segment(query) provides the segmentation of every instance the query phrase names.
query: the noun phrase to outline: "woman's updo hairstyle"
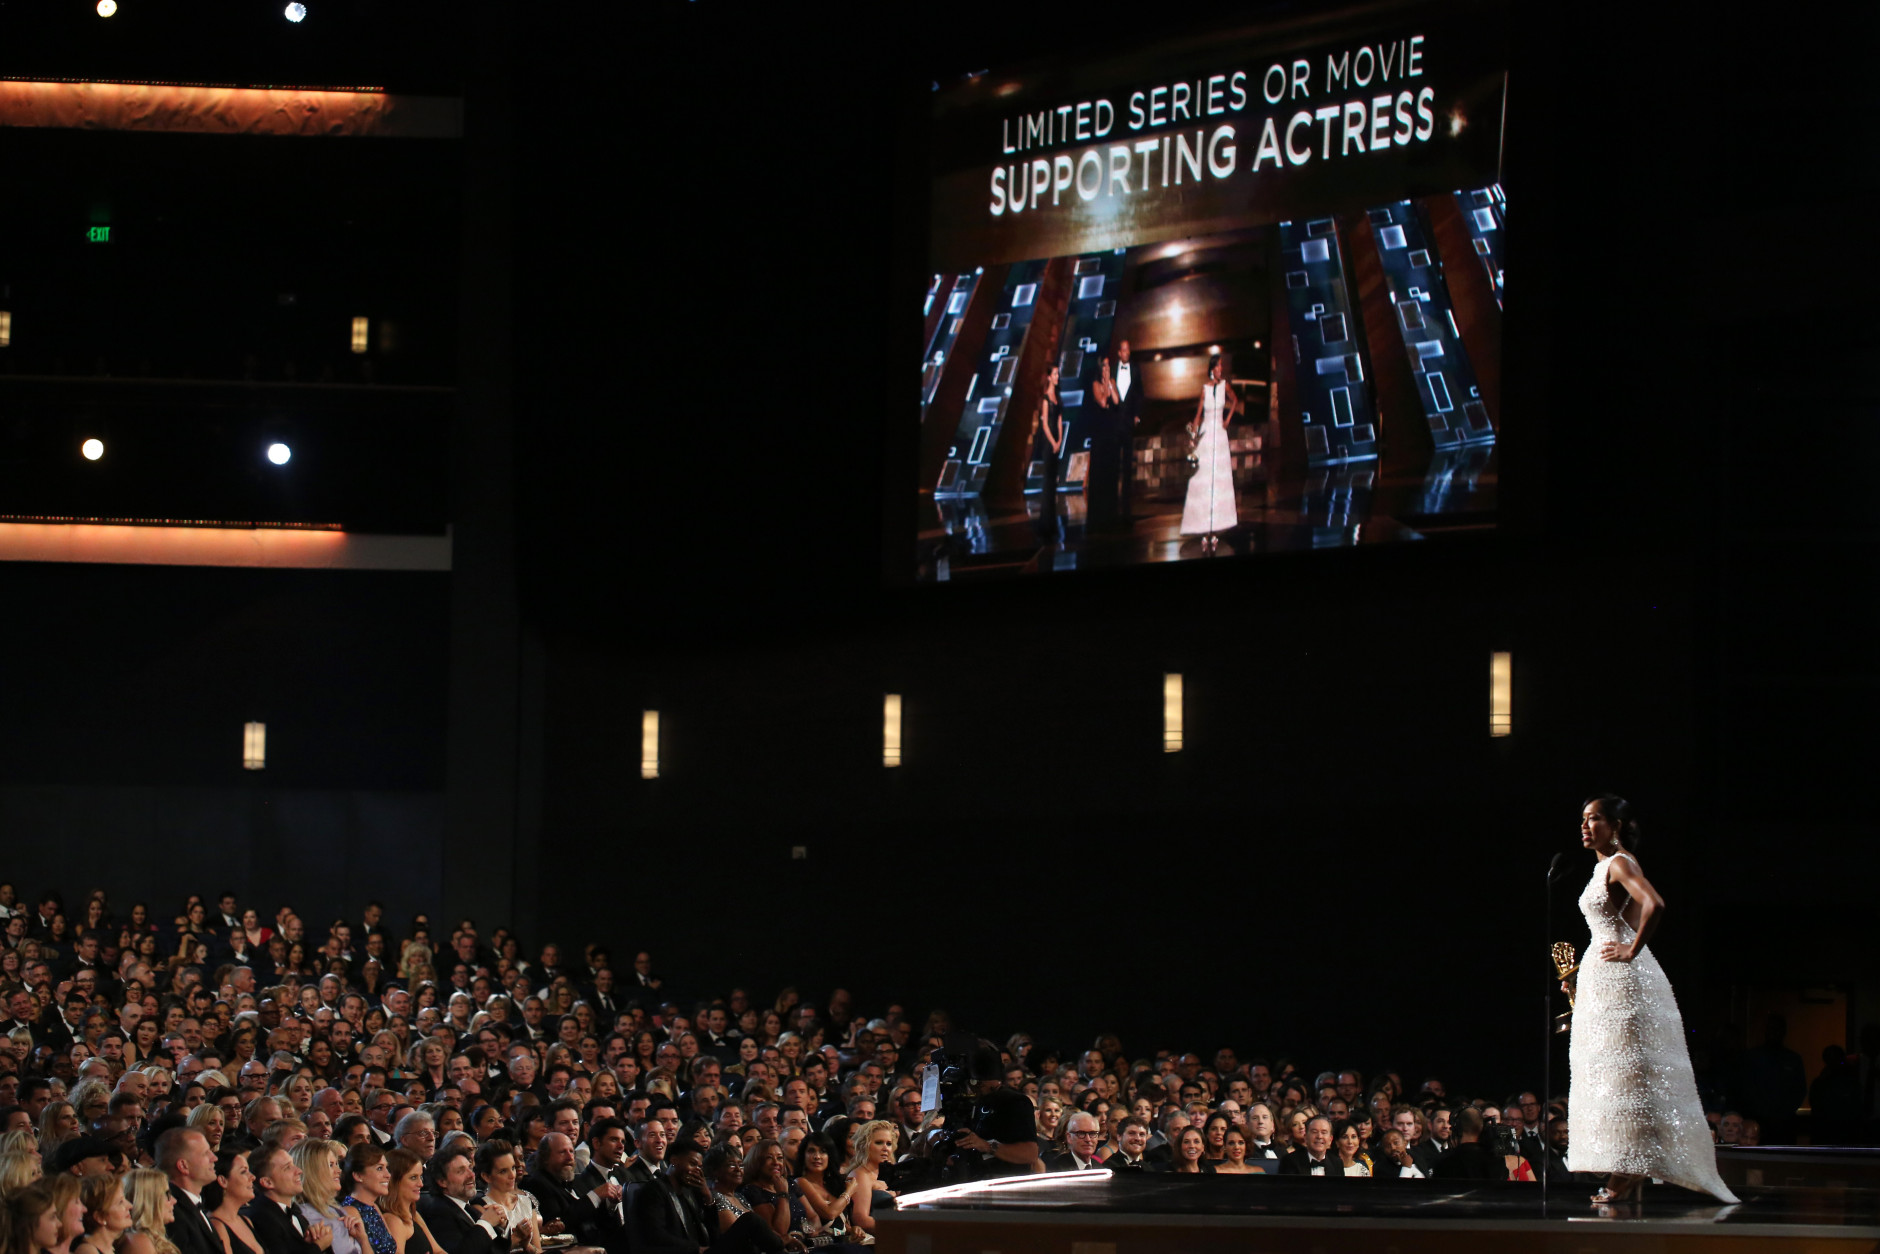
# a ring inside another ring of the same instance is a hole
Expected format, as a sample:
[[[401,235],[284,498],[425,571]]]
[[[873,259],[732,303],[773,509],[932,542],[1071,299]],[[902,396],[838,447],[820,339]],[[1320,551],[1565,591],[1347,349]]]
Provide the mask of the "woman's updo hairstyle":
[[[1597,804],[1601,815],[1611,823],[1621,844],[1626,850],[1635,854],[1638,850],[1640,841],[1640,829],[1629,804],[1625,799],[1613,794],[1603,794],[1588,799],[1584,804],[1589,805]]]

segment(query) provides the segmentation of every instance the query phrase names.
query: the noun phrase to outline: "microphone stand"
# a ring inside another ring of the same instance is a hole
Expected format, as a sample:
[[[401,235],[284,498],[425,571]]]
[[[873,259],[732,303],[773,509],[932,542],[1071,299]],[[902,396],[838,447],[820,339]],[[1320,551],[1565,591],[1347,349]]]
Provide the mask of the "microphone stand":
[[[1540,1167],[1542,1219],[1546,1218],[1549,1192],[1546,1126],[1551,1076],[1552,1041],[1555,1034],[1554,1015],[1552,1009],[1552,983],[1545,987],[1543,995],[1544,1046],[1543,1053],[1543,1077],[1541,1089],[1542,1127],[1540,1141],[1542,1156]],[[1543,925],[1545,933],[1544,943],[1550,952],[1552,944],[1552,888],[1567,858],[1567,852],[1563,850],[1555,854],[1548,869],[1544,891]]]

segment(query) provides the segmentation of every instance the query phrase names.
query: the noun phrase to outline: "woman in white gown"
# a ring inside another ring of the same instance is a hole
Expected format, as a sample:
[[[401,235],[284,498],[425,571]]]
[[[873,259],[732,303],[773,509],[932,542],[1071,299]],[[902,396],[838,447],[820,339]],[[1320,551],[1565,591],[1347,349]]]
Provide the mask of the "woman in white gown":
[[[1240,410],[1240,401],[1223,378],[1222,358],[1212,357],[1208,375],[1189,433],[1197,438],[1194,454],[1199,464],[1188,484],[1180,534],[1204,536],[1203,550],[1210,553],[1218,547],[1218,534],[1237,525],[1237,511],[1226,422],[1231,414]]]
[[[1623,799],[1606,795],[1587,801],[1582,814],[1582,844],[1598,856],[1592,877],[1578,901],[1591,930],[1591,941],[1579,969],[1570,1043],[1572,1132],[1567,1165],[1570,1171],[1608,1174],[1608,1183],[1593,1200],[1600,1202],[1637,1198],[1645,1179],[1654,1177],[1734,1203],[1738,1200],[1719,1178],[1710,1130],[1700,1103],[1677,1004],[1661,966],[1646,945],[1666,903],[1645,877],[1625,841],[1636,843],[1637,828]]]

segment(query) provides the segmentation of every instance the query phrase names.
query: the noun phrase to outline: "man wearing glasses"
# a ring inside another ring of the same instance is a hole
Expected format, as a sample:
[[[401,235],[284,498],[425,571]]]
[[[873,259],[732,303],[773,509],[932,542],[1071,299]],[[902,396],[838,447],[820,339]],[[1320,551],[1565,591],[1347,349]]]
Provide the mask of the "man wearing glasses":
[[[1095,1156],[1101,1142],[1100,1124],[1094,1115],[1084,1112],[1077,1112],[1068,1118],[1065,1138],[1067,1149],[1064,1153],[1053,1155],[1046,1163],[1046,1171],[1080,1171],[1101,1167]]]

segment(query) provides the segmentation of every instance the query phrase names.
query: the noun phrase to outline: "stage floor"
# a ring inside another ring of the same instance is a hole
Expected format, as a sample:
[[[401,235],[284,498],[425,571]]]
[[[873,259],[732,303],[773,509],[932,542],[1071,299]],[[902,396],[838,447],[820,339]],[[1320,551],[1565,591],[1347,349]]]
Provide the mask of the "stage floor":
[[[1328,468],[1295,482],[1268,484],[1264,479],[1238,486],[1238,526],[1222,534],[1216,554],[1204,554],[1200,537],[1181,536],[1182,495],[1136,500],[1132,524],[1102,533],[1088,527],[1081,492],[1059,492],[1057,525],[1045,526],[1041,495],[1029,493],[1022,503],[997,508],[978,498],[938,498],[922,494],[918,541],[919,580],[939,582],[988,575],[1034,574],[1214,559],[1240,555],[1416,541],[1449,533],[1489,530],[1496,526],[1496,451],[1491,447],[1448,458],[1419,476],[1389,477],[1374,464]]]
[[[1261,1176],[1181,1178],[1165,1175],[1115,1177],[1104,1173],[1040,1177],[909,1196],[910,1205],[882,1218],[881,1243],[885,1250],[921,1254],[1027,1250],[1088,1254],[1229,1250],[1396,1251],[1400,1254],[1519,1246],[1525,1251],[1693,1250],[1880,1251],[1880,1190],[1812,1170],[1802,1175],[1786,1169],[1763,1174],[1789,1183],[1740,1186],[1741,1203],[1730,1206],[1671,1186],[1651,1186],[1640,1203],[1605,1208],[1589,1202],[1590,1188],[1551,1189],[1544,1204],[1538,1185],[1455,1186],[1431,1181],[1350,1181]]]

